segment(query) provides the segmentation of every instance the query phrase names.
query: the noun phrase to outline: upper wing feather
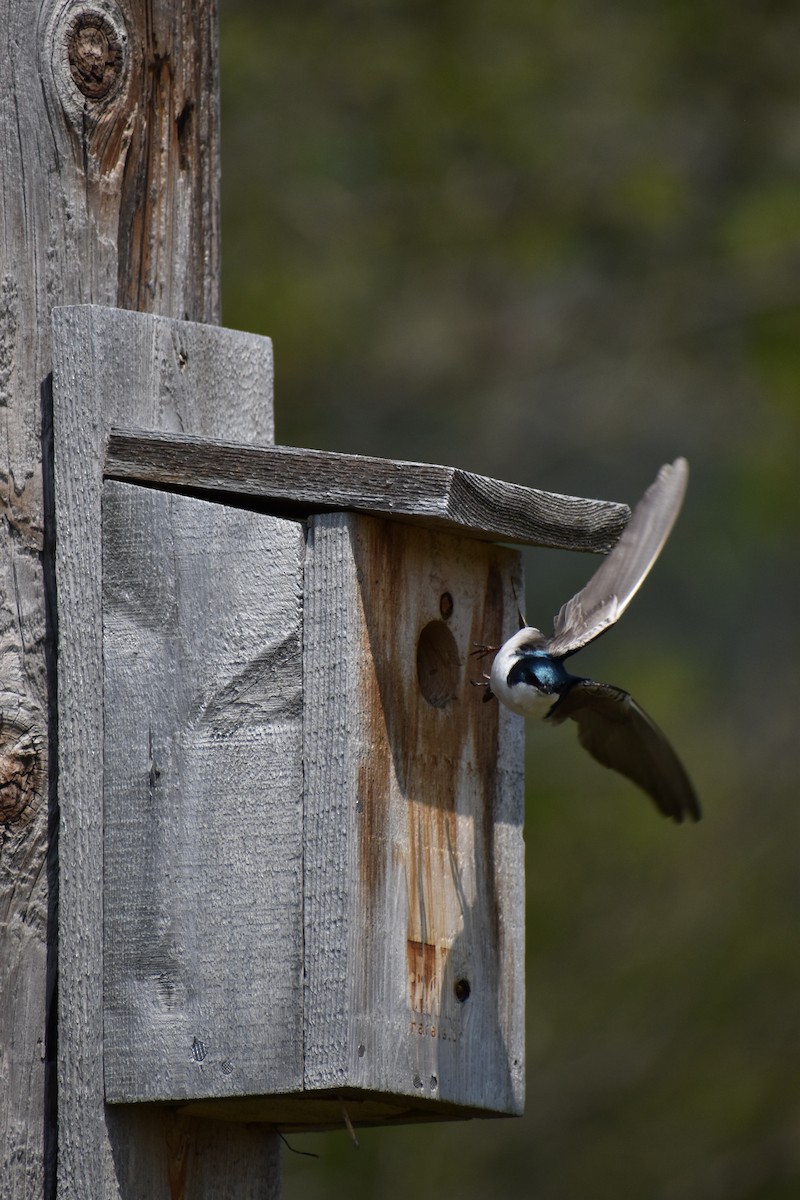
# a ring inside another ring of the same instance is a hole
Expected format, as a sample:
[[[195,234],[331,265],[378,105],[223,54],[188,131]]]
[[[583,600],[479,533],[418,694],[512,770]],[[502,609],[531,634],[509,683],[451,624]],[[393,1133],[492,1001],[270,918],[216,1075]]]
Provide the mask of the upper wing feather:
[[[675,522],[685,494],[688,478],[688,463],[679,457],[674,463],[662,466],[656,479],[637,505],[619,540],[581,591],[562,607],[555,619],[553,636],[548,643],[548,650],[554,657],[570,655],[595,638],[618,620],[641,585],[660,552]]]
[[[581,679],[559,700],[548,719],[558,724],[569,718],[577,722],[580,744],[601,764],[626,776],[648,794],[662,813],[680,824],[687,815],[696,821],[701,815],[699,803],[691,781],[672,747],[662,732],[626,691],[607,684]]]

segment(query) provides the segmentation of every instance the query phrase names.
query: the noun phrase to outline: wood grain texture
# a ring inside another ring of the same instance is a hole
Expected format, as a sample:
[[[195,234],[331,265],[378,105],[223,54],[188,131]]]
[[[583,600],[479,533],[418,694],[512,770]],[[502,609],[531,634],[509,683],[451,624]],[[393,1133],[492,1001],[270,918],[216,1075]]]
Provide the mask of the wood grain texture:
[[[617,541],[630,514],[627,505],[561,495],[496,480],[455,468],[288,447],[244,447],[183,436],[173,437],[137,431],[114,430],[110,435],[105,470],[109,477],[207,493],[251,498],[303,512],[349,510],[410,521],[491,541],[506,541],[565,549],[605,552]]]
[[[482,699],[472,642],[498,643],[514,623],[522,586],[519,555],[509,549],[386,521],[343,514],[315,517],[306,554],[297,522],[103,478],[104,447],[122,405],[144,427],[192,422],[214,437],[237,388],[259,414],[256,380],[270,378],[269,344],[241,334],[94,307],[56,312],[54,385],[60,634],[64,909],[62,1028],[70,1031],[62,1056],[62,1104],[77,1115],[64,1142],[86,1196],[102,1195],[112,1172],[121,1197],[143,1169],[139,1146],[153,1144],[154,1114],[147,1104],[102,1105],[101,1040],[107,1039],[106,1080],[109,1099],[183,1101],[181,1114],[267,1122],[283,1127],[328,1126],[364,1122],[518,1113],[523,1089],[523,1003],[522,721]],[[177,1167],[171,1142],[146,1167],[153,1196]],[[300,702],[300,580],[304,566],[302,708]],[[106,961],[105,1020],[97,975]],[[87,1132],[101,1153],[86,1157]]]
[[[55,1091],[56,809],[48,800],[55,707],[53,652],[52,526],[51,489],[42,468],[43,447],[50,444],[51,309],[56,305],[94,302],[213,322],[219,314],[216,0],[101,0],[0,0],[3,64],[0,74],[0,406],[3,416],[0,461],[0,817],[3,823],[0,853],[0,1183],[3,1200],[37,1200],[54,1186],[56,1131]],[[92,60],[91,45],[105,45],[101,58]]]
[[[109,481],[103,495],[104,837],[104,1064],[106,1100],[172,1100],[291,1091],[302,1087],[303,1034],[302,959],[302,579],[305,542],[301,523]]]
[[[205,436],[233,435],[267,441],[271,435],[271,348],[268,340],[204,326],[95,307],[57,309],[53,321],[53,385],[57,540],[56,563],[59,610],[60,943],[59,1042],[59,1198],[74,1200],[113,1200],[272,1196],[278,1187],[278,1150],[275,1138],[244,1127],[214,1132],[208,1122],[184,1118],[176,1128],[159,1108],[144,1106],[107,1107],[104,1102],[102,1059],[103,796],[102,791],[103,729],[101,507],[103,452],[109,423],[126,419],[161,428],[186,428]]]
[[[161,1099],[179,1103],[181,1113],[304,1129],[519,1113],[523,1102],[523,986],[522,721],[495,704],[484,705],[472,643],[499,640],[514,619],[521,583],[519,555],[509,550],[386,522],[337,514],[313,520],[308,559],[298,523],[108,480],[103,495],[105,954],[104,1056],[107,1099],[118,1102]],[[305,649],[301,676],[301,617]]]
[[[312,519],[306,571],[305,657],[306,879],[306,1089],[347,1089],[352,1117],[370,1114],[365,1088],[376,1088],[406,1116],[432,1100],[499,1113],[519,1113],[523,1104],[524,912],[522,721],[496,704],[483,704],[479,665],[470,656],[473,642],[497,643],[514,622],[522,585],[518,552],[363,517],[336,513]]]

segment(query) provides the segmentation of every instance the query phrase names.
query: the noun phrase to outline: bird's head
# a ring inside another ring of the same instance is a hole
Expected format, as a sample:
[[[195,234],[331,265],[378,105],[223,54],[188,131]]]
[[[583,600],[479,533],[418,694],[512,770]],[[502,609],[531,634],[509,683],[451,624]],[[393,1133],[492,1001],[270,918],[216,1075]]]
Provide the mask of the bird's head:
[[[493,694],[514,711],[523,715],[545,717],[559,697],[560,691],[568,677],[559,663],[552,659],[546,650],[546,640],[541,631],[532,627],[524,627],[511,637],[500,649],[495,657],[491,671],[489,685]]]

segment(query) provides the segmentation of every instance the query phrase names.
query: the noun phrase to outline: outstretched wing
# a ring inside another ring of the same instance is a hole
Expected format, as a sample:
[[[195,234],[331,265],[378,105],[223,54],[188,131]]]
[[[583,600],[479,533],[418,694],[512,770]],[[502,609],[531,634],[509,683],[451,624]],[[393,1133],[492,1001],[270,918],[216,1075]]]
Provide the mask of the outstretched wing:
[[[659,811],[679,823],[687,816],[696,821],[700,819],[701,811],[694,788],[683,766],[663,733],[627,692],[613,686],[588,680],[579,680],[559,701],[547,719],[558,725],[568,718],[577,722],[579,742],[601,764],[627,777],[651,797]]]
[[[563,606],[555,619],[553,636],[548,643],[548,651],[555,657],[570,655],[598,636],[618,620],[641,585],[659,554],[675,522],[683,500],[688,480],[688,466],[685,459],[679,458],[672,464],[662,466],[656,479],[637,505],[619,540],[581,591]]]

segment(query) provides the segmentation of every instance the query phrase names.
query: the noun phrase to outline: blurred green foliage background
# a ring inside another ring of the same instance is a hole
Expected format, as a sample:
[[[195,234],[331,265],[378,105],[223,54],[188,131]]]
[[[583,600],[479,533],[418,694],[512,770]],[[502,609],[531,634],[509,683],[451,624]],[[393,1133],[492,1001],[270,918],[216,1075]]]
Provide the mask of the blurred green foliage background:
[[[780,0],[663,0],[659,4],[584,0],[329,0],[324,4],[221,0],[224,323],[270,335],[275,343],[277,434],[280,442],[446,463],[557,491],[636,501],[663,462],[683,452],[693,468],[687,504],[663,557],[619,628],[581,656],[581,670],[629,688],[671,734],[696,781],[706,814],[701,826],[676,828],[659,818],[637,791],[583,755],[569,729],[528,729],[527,879],[528,1097],[525,1119],[363,1132],[357,1153],[344,1132],[289,1139],[320,1159],[286,1155],[286,1197],[535,1198],[539,1200],[787,1200],[800,1194],[800,887],[797,771],[797,530],[800,391],[800,5]],[[586,557],[532,550],[527,557],[527,617],[542,626],[597,565]]]

